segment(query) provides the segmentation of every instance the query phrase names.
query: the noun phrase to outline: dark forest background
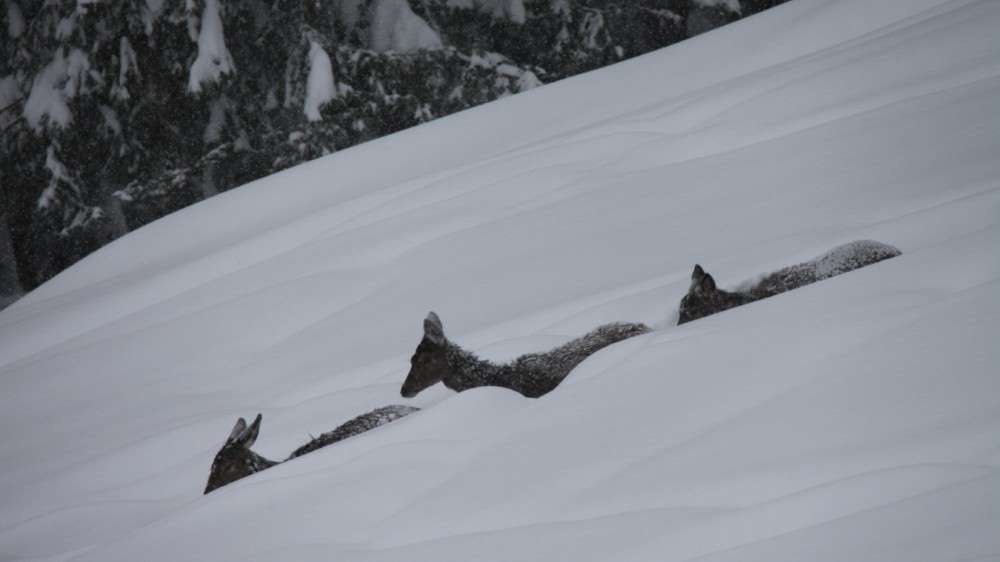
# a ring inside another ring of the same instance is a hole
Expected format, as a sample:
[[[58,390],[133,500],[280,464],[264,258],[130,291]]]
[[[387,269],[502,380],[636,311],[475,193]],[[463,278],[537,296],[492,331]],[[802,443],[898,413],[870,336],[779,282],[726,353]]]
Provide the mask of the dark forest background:
[[[176,0],[3,0],[0,22],[0,309],[108,242],[180,208],[305,161],[454,112],[657,49],[779,4],[781,0]],[[310,70],[328,61],[334,80],[330,100],[308,111]],[[420,39],[394,38],[385,33],[398,26],[413,30]]]

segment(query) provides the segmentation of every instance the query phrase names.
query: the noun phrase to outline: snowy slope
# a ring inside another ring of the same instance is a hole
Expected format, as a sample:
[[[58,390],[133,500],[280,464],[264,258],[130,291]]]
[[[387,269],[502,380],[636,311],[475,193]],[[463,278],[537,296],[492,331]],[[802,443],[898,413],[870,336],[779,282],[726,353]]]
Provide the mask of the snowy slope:
[[[665,50],[456,115],[307,164],[189,208],[116,241],[0,313],[0,560],[429,560],[597,560],[883,561],[1000,560],[1000,253],[1000,3],[990,0],[798,0]],[[451,339],[494,360],[550,347],[607,320],[645,321],[660,329],[602,351],[580,366],[555,392],[534,401],[497,388],[455,394],[438,386],[409,401],[398,395],[425,313],[437,310]],[[901,247],[902,257],[676,328],[676,307],[697,261],[725,287],[862,237]],[[394,402],[426,407],[405,419],[201,496],[213,455],[239,416],[265,416],[256,451],[280,459],[307,439],[373,407]]]

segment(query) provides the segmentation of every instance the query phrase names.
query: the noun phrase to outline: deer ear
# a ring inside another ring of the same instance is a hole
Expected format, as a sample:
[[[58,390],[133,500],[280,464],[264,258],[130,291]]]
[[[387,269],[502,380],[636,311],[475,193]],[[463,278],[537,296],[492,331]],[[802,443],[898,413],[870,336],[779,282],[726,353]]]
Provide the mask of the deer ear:
[[[253,423],[248,428],[244,419],[240,418],[233,430],[227,443],[235,444],[248,449],[253,445],[257,438],[259,431],[262,417],[259,412]]]
[[[446,339],[444,335],[442,323],[438,316],[434,312],[430,312],[424,321],[424,337],[435,344],[443,345],[445,343]]]
[[[707,275],[703,269],[699,264],[696,264],[693,270],[691,277],[691,283],[689,287],[689,292],[697,292],[700,290],[700,286],[702,282]]]
[[[254,421],[238,438],[238,443],[248,449],[254,444],[258,436],[262,419],[262,415],[258,413]]]
[[[696,264],[692,273],[692,281],[695,282],[700,281],[705,274],[704,270],[700,264]]]
[[[245,421],[241,416],[234,426],[228,438],[227,437],[227,442],[233,442],[246,430],[247,426]]]
[[[714,280],[711,275],[706,273],[702,278],[698,285],[697,290],[702,293],[713,292],[716,290],[716,285]]]

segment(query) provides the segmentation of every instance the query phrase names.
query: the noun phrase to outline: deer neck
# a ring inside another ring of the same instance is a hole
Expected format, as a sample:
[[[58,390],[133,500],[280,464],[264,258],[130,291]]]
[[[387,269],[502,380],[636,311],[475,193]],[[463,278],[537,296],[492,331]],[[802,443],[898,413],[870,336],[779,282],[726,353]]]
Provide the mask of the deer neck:
[[[498,365],[483,359],[453,343],[448,341],[445,348],[446,360],[450,371],[442,380],[446,387],[458,392],[481,386],[495,386],[498,382],[502,381],[505,370],[510,370],[508,365]]]
[[[252,471],[252,473],[256,473],[272,467],[281,463],[279,462],[270,460],[252,451],[248,451],[248,456],[246,460],[248,466]]]

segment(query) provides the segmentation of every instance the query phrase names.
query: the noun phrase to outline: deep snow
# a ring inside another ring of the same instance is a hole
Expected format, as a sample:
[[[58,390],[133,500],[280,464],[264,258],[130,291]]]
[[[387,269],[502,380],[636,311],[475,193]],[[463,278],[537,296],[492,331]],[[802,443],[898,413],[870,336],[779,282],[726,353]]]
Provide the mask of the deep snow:
[[[524,560],[883,561],[1000,560],[1000,253],[1000,3],[990,0],[797,0],[668,49],[455,115],[315,161],[178,212],[107,246],[0,313],[0,560]],[[454,394],[438,386],[406,401],[398,392],[428,309],[439,312],[455,342],[495,361],[555,346],[609,320],[641,321],[659,329],[603,350],[583,363],[552,393],[536,401],[496,388]],[[725,288],[855,239],[876,239],[901,248],[898,258],[678,327],[672,326],[694,262],[702,263]],[[424,411],[201,496],[211,461],[238,416],[265,415],[255,450],[273,459],[366,410],[393,402],[422,406]]]

